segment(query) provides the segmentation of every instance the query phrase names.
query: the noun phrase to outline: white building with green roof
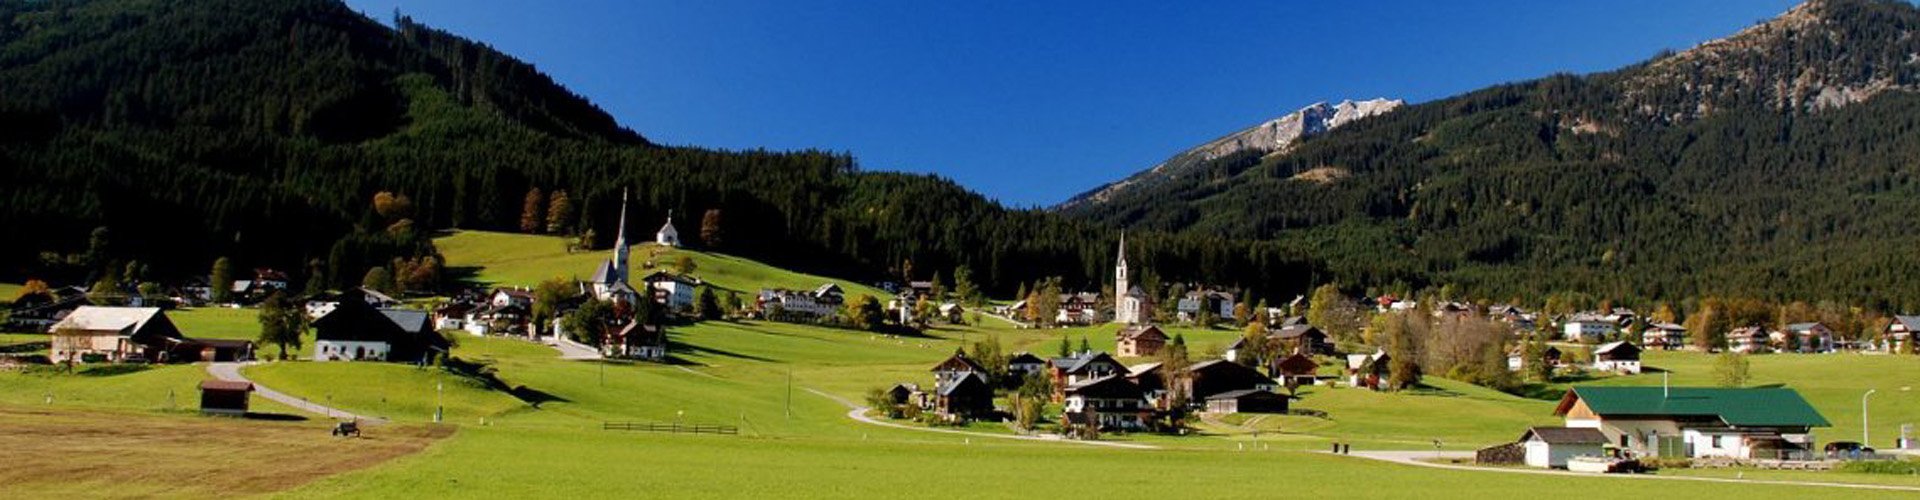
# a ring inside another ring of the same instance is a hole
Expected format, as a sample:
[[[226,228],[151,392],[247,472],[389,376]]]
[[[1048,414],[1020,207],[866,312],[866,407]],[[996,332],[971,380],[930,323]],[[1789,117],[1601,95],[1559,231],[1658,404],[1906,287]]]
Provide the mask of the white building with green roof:
[[[1608,444],[1632,455],[1699,458],[1707,457],[1784,459],[1811,458],[1815,449],[1812,428],[1832,426],[1827,420],[1793,389],[1773,388],[1615,387],[1574,387],[1565,394],[1554,413],[1566,417],[1566,428],[1595,428],[1608,437]]]

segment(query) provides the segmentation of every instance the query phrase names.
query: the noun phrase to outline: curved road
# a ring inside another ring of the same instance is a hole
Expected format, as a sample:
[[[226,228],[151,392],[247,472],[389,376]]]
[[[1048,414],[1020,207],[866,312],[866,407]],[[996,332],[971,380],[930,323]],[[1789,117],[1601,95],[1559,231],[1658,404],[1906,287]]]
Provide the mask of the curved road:
[[[248,379],[240,373],[240,368],[256,363],[217,362],[207,364],[207,372],[218,380],[244,382],[252,383],[257,393],[270,400],[304,411],[338,419],[349,419],[372,424],[386,423],[386,419],[361,415],[317,404],[273,390],[259,383]]]
[[[1467,471],[1569,476],[1599,478],[1694,481],[1724,483],[1846,488],[1875,490],[1920,492],[1920,487],[1871,484],[1723,478],[1682,476],[1668,476],[1637,474],[1602,474],[1575,472],[1554,469],[1514,468],[1494,468],[1429,462],[1421,460],[1435,457],[1436,453],[1432,451],[1355,451],[1349,456],[1408,465]],[[1451,452],[1442,452],[1440,456],[1448,458],[1472,458],[1472,452]]]
[[[903,425],[874,419],[864,414],[869,408],[854,403],[844,398],[811,388],[802,388],[807,391],[835,401],[849,408],[847,416],[851,419],[872,425],[917,431],[952,434],[988,438],[1049,442],[1132,449],[1158,449],[1158,447],[1144,444],[1097,441],[1070,440],[1057,437],[994,434]]]

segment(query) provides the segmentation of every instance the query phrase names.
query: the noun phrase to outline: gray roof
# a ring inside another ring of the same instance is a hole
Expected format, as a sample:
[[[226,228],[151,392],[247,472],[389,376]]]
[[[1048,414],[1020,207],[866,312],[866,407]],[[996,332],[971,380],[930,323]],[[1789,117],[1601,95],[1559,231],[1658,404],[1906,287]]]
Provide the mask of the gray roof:
[[[592,283],[608,283],[617,281],[615,277],[615,269],[612,260],[610,259],[601,264],[594,273],[590,281]]]
[[[1605,434],[1596,429],[1590,428],[1544,427],[1529,428],[1518,440],[1524,442],[1536,437],[1550,444],[1605,444],[1609,442]]]
[[[937,394],[944,396],[949,396],[969,380],[973,380],[983,385],[987,384],[986,380],[977,372],[966,372],[963,376],[954,378],[937,388]]]
[[[402,330],[407,332],[416,333],[430,330],[429,323],[429,313],[425,311],[408,309],[379,309],[380,312]]]
[[[1281,397],[1279,394],[1259,389],[1241,389],[1217,394],[1207,397],[1206,400],[1228,400],[1239,399],[1246,396],[1255,395],[1263,393],[1268,396]]]

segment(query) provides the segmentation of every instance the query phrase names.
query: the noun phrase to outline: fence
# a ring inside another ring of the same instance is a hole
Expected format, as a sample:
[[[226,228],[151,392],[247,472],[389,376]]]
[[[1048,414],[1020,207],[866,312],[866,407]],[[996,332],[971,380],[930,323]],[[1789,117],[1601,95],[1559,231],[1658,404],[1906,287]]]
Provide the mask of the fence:
[[[735,435],[739,433],[738,427],[729,425],[657,423],[615,422],[604,422],[603,430],[681,433]]]

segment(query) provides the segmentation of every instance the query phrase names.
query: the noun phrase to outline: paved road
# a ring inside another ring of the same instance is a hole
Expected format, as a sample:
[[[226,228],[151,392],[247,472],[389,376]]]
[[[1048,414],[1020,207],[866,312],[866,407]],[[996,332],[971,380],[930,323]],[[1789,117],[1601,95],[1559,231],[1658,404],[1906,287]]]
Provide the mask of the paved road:
[[[1101,441],[1070,440],[1054,436],[1033,436],[996,434],[912,426],[883,421],[871,418],[865,414],[868,409],[844,398],[811,388],[802,388],[807,391],[835,401],[849,408],[848,417],[854,420],[873,425],[917,431],[961,435],[988,438],[1051,442],[1130,449],[1159,449],[1155,446],[1142,444]]]
[[[1418,466],[1468,471],[1527,474],[1646,480],[1671,480],[1727,483],[1846,488],[1874,490],[1920,492],[1920,487],[1905,486],[1825,482],[1745,479],[1637,474],[1601,474],[1574,472],[1552,469],[1483,467],[1429,462],[1422,460],[1436,457],[1436,452],[1430,451],[1355,451],[1350,454],[1354,457]],[[1437,455],[1446,458],[1471,458],[1474,453],[1470,451],[1446,451]]]
[[[268,399],[303,411],[343,420],[357,420],[364,423],[376,424],[385,423],[385,419],[354,414],[349,412],[320,405],[273,390],[259,383],[248,379],[240,373],[240,368],[257,363],[220,362],[207,364],[207,370],[215,379],[253,383],[257,394]]]
[[[563,337],[558,337],[548,344],[560,351],[562,360],[594,360],[603,359],[602,354],[596,349],[590,346],[573,341]]]

